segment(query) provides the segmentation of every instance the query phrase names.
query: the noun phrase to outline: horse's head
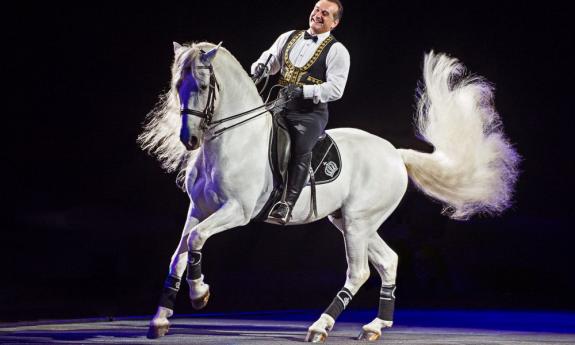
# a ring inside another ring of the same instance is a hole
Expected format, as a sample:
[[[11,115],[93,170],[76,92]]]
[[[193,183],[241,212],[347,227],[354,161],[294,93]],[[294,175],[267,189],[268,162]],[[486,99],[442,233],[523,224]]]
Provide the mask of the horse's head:
[[[221,45],[204,44],[188,46],[183,46],[174,42],[175,62],[172,71],[172,87],[178,92],[182,121],[182,125],[179,138],[188,150],[194,150],[201,146],[204,132],[210,125],[216,104],[218,90],[218,86],[213,69],[212,63]]]

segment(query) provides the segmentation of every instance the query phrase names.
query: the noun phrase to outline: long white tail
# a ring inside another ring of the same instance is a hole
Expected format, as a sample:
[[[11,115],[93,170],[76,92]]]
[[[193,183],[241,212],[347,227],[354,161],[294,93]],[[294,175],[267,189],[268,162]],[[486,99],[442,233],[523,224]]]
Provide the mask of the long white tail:
[[[498,214],[509,207],[518,173],[518,165],[520,157],[504,135],[499,116],[493,106],[493,90],[491,85],[481,77],[473,76],[464,76],[465,69],[457,60],[444,55],[431,52],[425,56],[424,67],[424,87],[419,91],[418,110],[415,118],[418,134],[436,148],[432,154],[400,149],[410,177],[423,192],[442,202],[444,206],[444,213],[455,219],[466,219],[477,213]]]

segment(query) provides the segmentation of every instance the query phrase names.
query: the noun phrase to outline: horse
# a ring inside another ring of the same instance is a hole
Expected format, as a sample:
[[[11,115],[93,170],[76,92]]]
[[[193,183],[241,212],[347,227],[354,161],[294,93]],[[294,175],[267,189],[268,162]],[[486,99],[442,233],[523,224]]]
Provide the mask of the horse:
[[[359,129],[339,128],[326,131],[337,144],[343,162],[339,177],[335,181],[317,186],[317,214],[311,212],[310,187],[305,187],[294,208],[289,225],[310,223],[326,217],[343,234],[347,264],[345,283],[325,312],[309,327],[305,340],[309,342],[324,342],[337,317],[370,276],[370,262],[381,278],[381,287],[378,316],[362,327],[359,338],[372,341],[381,338],[382,330],[392,326],[398,256],[379,236],[378,229],[400,203],[410,180],[421,191],[442,204],[444,214],[454,219],[465,220],[476,214],[498,215],[511,205],[520,157],[504,133],[499,114],[494,107],[492,85],[483,78],[469,74],[457,59],[432,51],[424,55],[423,82],[418,88],[415,124],[418,135],[435,147],[432,153],[396,148],[384,139]],[[274,180],[268,158],[269,140],[272,118],[253,81],[232,54],[222,46],[206,42],[181,45],[174,42],[174,58],[170,88],[147,118],[138,140],[142,147],[159,160],[166,171],[177,173],[177,179],[190,198],[190,205],[180,241],[172,257],[159,305],[149,327],[148,338],[157,338],[167,334],[181,280],[186,268],[190,299],[195,309],[203,308],[209,300],[210,290],[201,271],[202,247],[211,236],[229,229],[246,225],[261,211],[274,188]],[[232,125],[223,127],[226,120]]]

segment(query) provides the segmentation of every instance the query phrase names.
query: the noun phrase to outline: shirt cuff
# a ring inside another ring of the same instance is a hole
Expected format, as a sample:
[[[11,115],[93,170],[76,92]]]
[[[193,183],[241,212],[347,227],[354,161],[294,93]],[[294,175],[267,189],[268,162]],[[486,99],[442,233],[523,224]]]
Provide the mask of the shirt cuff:
[[[313,102],[317,104],[318,102],[319,104],[319,88],[315,85],[303,85],[303,98],[306,99],[313,99]]]

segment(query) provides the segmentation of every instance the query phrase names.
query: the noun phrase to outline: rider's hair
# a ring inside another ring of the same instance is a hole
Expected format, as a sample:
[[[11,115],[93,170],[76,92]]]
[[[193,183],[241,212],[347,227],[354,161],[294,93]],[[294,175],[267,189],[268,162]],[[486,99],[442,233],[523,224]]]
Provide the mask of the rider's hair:
[[[333,3],[335,3],[338,7],[338,12],[334,14],[334,18],[340,22],[343,14],[343,6],[340,0],[326,0]]]

